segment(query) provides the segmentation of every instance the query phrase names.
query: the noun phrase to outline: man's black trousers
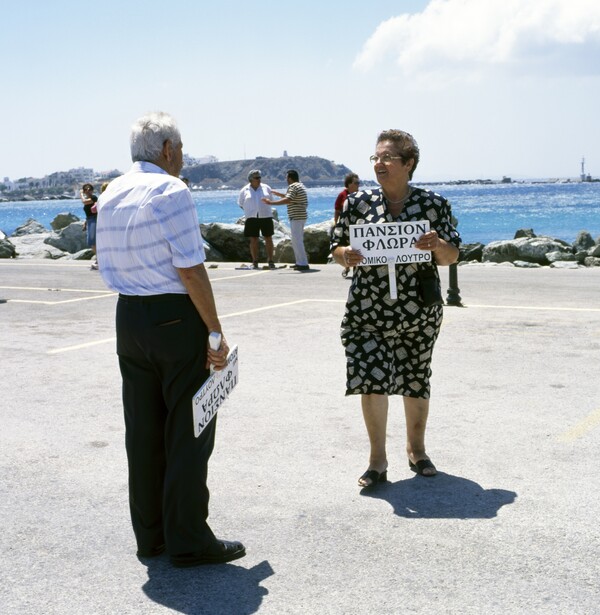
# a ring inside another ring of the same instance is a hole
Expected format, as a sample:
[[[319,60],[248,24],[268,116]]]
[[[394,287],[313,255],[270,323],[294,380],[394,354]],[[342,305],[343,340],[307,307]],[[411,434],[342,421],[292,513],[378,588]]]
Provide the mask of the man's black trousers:
[[[202,551],[215,542],[215,538],[207,523],[209,495],[207,484],[207,465],[214,446],[216,416],[198,438],[194,437],[192,398],[209,374],[206,366],[207,329],[188,295],[166,294],[147,297],[119,296],[116,315],[117,351],[123,383],[123,399],[126,433],[126,447],[129,471],[129,496],[131,517],[139,551],[148,551],[165,544],[170,555]]]

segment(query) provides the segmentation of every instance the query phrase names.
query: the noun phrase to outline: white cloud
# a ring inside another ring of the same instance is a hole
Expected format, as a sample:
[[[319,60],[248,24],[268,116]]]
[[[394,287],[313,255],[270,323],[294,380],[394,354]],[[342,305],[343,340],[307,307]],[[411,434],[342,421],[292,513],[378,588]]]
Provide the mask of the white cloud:
[[[393,58],[401,74],[422,81],[435,77],[445,80],[477,78],[493,69],[516,70],[520,73],[570,74],[574,73],[600,74],[600,64],[596,61],[600,47],[600,2],[596,0],[432,0],[421,13],[399,15],[381,23],[366,43],[354,62],[354,68],[367,72]]]

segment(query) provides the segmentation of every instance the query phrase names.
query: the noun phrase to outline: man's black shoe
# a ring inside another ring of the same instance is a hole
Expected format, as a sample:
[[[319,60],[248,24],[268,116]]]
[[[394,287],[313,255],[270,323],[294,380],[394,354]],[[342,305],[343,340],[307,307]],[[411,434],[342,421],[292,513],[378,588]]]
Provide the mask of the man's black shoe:
[[[310,270],[310,266],[308,265],[297,265],[293,268],[297,271],[308,271]]]
[[[185,567],[191,567],[201,565],[225,563],[242,557],[246,555],[245,548],[243,544],[237,541],[232,541],[218,540],[212,547],[202,552],[186,553],[171,557],[171,562],[173,566],[182,568]]]

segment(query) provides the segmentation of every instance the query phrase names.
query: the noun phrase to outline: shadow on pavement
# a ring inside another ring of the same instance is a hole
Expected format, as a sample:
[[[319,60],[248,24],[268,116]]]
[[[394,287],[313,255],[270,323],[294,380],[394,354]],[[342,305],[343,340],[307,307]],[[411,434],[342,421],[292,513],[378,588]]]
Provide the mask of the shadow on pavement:
[[[148,580],[142,588],[144,592],[150,599],[175,611],[191,615],[226,613],[232,615],[249,615],[258,611],[264,597],[269,592],[259,584],[275,573],[267,560],[249,569],[230,564],[202,566],[184,569],[177,569],[171,566],[167,556],[150,560],[145,560],[148,570]]]
[[[413,478],[392,483],[381,484],[371,490],[363,488],[361,495],[387,501],[392,505],[396,515],[407,518],[456,519],[488,519],[496,517],[499,510],[502,506],[513,503],[517,496],[515,492],[499,489],[484,489],[476,482],[463,478],[439,472],[434,478],[415,476]]]

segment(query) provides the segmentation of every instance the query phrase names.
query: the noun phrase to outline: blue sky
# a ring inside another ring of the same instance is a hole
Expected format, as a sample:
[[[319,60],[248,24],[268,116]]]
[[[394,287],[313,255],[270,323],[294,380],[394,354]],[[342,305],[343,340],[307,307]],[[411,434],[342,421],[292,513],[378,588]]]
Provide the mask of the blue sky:
[[[600,4],[595,0],[391,0],[303,1],[228,2],[107,0],[101,3],[59,0],[12,2],[2,8],[0,109],[4,118],[4,146],[0,154],[0,177],[42,176],[53,171],[83,166],[100,170],[129,168],[128,132],[133,119],[150,110],[167,110],[178,119],[186,152],[196,157],[211,154],[222,160],[282,155],[317,155],[348,165],[366,179],[374,178],[369,160],[378,131],[393,127],[410,131],[420,144],[422,158],[414,180],[477,178],[578,176],[582,155],[589,173],[600,177],[600,124],[597,105],[600,98]]]

